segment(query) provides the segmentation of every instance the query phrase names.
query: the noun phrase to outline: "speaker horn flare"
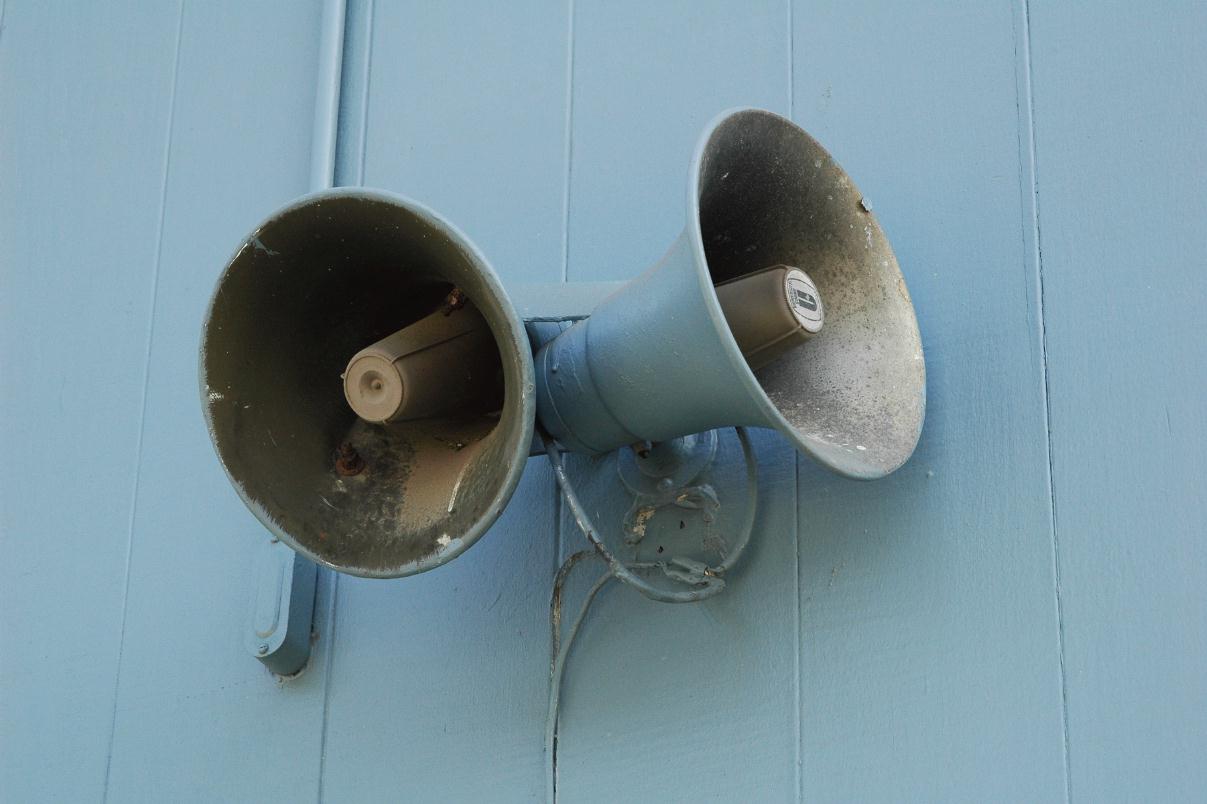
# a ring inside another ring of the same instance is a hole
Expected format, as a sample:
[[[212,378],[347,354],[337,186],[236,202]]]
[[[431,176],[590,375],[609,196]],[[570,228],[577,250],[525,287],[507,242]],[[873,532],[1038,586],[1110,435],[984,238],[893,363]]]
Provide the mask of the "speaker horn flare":
[[[599,305],[589,316],[541,347],[536,359],[539,423],[568,449],[598,454],[641,441],[661,441],[727,425],[765,426],[781,431],[796,447],[835,472],[862,480],[880,477],[899,467],[914,451],[925,412],[925,363],[912,304],[891,246],[853,181],[815,140],[790,121],[764,110],[743,109],[721,115],[704,132],[691,163],[687,200],[688,224],[662,260]],[[783,287],[790,272],[795,290],[753,309],[730,292],[775,269],[767,287]]]
[[[351,574],[375,577],[405,576],[443,564],[471,546],[499,516],[520,479],[532,441],[534,416],[532,355],[525,329],[489,265],[464,235],[434,213],[413,201],[379,191],[340,189],[307,196],[271,216],[249,236],[229,262],[212,299],[201,339],[201,402],[215,449],[235,488],[251,510],[279,538],[314,561]],[[359,392],[372,423],[359,417],[349,405],[343,380],[350,358],[372,350]],[[371,371],[396,372],[400,398],[375,418],[373,403],[386,399],[387,386],[375,387]],[[451,294],[458,300],[456,315],[442,316]]]

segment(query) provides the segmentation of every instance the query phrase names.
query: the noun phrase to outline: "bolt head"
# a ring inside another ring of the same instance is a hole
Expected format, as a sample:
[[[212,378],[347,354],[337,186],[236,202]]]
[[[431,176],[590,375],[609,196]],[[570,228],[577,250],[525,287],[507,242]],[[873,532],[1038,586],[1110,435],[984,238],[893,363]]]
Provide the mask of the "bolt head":
[[[269,651],[269,644],[260,644],[257,651],[260,656],[266,655]]]

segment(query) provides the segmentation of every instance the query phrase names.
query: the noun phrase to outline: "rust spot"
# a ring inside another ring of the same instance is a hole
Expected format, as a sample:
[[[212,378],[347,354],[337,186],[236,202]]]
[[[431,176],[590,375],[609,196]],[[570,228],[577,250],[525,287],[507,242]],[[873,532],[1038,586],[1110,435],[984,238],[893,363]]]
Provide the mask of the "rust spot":
[[[444,303],[445,307],[443,314],[446,316],[450,315],[453,311],[458,310],[465,306],[469,299],[462,290],[458,288],[454,288],[446,297]]]
[[[336,454],[335,463],[336,472],[343,477],[350,477],[360,474],[366,467],[364,460],[350,443],[344,442],[340,446]]]

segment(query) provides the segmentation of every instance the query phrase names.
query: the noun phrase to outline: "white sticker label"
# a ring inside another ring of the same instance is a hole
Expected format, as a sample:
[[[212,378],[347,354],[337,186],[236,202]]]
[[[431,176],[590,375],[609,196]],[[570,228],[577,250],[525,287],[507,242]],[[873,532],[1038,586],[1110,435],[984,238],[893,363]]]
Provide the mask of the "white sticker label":
[[[810,278],[800,269],[792,268],[785,275],[784,288],[789,305],[796,319],[805,330],[812,333],[820,332],[824,319],[824,313],[820,296],[816,286]]]

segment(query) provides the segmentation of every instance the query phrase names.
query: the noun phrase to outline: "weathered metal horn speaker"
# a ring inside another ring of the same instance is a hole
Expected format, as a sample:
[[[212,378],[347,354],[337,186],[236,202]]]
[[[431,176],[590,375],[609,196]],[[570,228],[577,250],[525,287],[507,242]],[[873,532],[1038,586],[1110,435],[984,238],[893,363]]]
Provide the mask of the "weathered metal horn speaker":
[[[748,109],[723,114],[704,132],[693,158],[688,184],[686,228],[661,261],[597,306],[591,314],[542,347],[536,358],[539,422],[565,448],[594,454],[641,442],[658,442],[727,425],[763,426],[779,430],[799,449],[840,475],[868,479],[884,476],[909,459],[919,438],[925,410],[925,365],[912,304],[892,248],[854,182],[818,143],[792,122],[767,111]]]
[[[391,577],[413,574],[447,562],[473,544],[497,518],[514,491],[531,447],[535,409],[531,349],[523,326],[489,265],[464,235],[424,206],[391,194],[361,190],[334,190],[307,196],[272,215],[251,233],[227,265],[212,299],[203,332],[200,371],[203,409],[216,451],[239,495],[271,532],[306,557],[340,571],[362,576]]]

